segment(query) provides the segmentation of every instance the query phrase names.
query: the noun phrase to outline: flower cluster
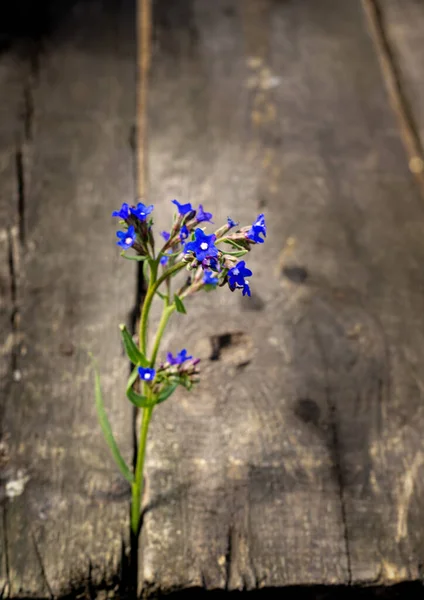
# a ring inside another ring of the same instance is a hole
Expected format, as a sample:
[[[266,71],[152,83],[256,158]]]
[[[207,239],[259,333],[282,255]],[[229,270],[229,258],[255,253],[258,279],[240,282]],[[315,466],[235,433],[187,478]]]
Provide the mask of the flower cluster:
[[[186,313],[183,301],[186,297],[201,290],[209,291],[227,285],[231,291],[240,290],[243,296],[251,296],[251,291],[248,279],[252,274],[242,257],[251,250],[251,246],[264,243],[266,235],[266,226],[264,214],[259,214],[254,222],[250,225],[240,228],[238,223],[228,217],[226,223],[212,232],[206,233],[206,226],[213,223],[213,216],[200,205],[196,208],[190,203],[181,203],[176,200],[171,200],[177,209],[170,231],[162,231],[160,235],[163,239],[162,248],[156,253],[152,230],[153,222],[152,215],[153,205],[148,206],[141,202],[134,206],[123,203],[120,209],[113,212],[112,216],[119,218],[123,228],[117,232],[117,244],[122,250],[121,255],[132,260],[146,261],[154,274],[160,266],[162,274],[154,285],[158,288],[159,284],[166,286],[165,292],[155,291],[164,301],[166,309]],[[138,375],[143,384],[148,386],[154,396],[160,397],[170,385],[183,385],[189,389],[196,380],[198,360],[187,354],[187,350],[183,349],[175,357],[168,352],[166,360],[157,368],[143,356],[138,367]],[[171,294],[171,279],[185,267],[187,275],[176,293]],[[136,255],[126,255],[128,249],[133,249]]]
[[[104,435],[117,465],[131,487],[131,529],[134,536],[138,536],[140,531],[141,503],[144,477],[143,470],[148,429],[154,407],[168,399],[180,385],[189,390],[198,380],[198,369],[199,359],[193,358],[185,347],[175,355],[169,352],[159,365],[157,359],[161,342],[167,323],[173,312],[186,313],[184,302],[188,296],[202,290],[209,292],[226,285],[231,291],[240,290],[243,295],[251,296],[248,278],[253,274],[242,258],[250,251],[253,245],[262,244],[266,236],[265,216],[261,213],[251,225],[243,227],[230,218],[220,227],[208,233],[206,228],[213,224],[213,216],[200,205],[195,209],[190,203],[182,204],[173,199],[176,210],[172,226],[169,231],[162,231],[161,249],[156,250],[153,232],[152,205],[147,206],[140,200],[135,206],[123,203],[120,209],[113,212],[112,216],[118,218],[122,226],[117,233],[117,243],[124,258],[143,262],[143,273],[146,277],[147,288],[138,321],[138,336],[132,336],[124,324],[119,326],[125,351],[133,367],[126,386],[126,396],[135,407],[143,409],[135,464],[130,468],[120,451],[105,410],[101,390],[99,373],[96,368],[95,383],[96,406]],[[162,315],[150,349],[148,342],[149,313],[153,302],[157,297],[163,301]],[[185,278],[173,289],[173,279],[185,270]]]

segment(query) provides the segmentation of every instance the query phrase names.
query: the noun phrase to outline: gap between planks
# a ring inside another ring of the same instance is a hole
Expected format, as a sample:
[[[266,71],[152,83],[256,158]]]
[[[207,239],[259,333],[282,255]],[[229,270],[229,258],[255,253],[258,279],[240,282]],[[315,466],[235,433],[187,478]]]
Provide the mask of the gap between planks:
[[[395,60],[394,55],[385,28],[384,18],[379,0],[361,0],[371,38],[373,41],[389,99],[398,121],[401,136],[408,158],[408,166],[418,185],[421,195],[424,201],[424,154],[413,114],[403,89],[401,74]]]

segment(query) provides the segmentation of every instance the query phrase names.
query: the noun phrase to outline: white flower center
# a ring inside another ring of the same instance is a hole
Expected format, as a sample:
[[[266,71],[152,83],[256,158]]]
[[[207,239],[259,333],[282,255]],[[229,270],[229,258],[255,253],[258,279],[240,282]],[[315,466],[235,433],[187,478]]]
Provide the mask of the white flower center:
[[[126,244],[131,244],[133,240],[132,239],[131,237],[127,237],[125,241]]]
[[[151,374],[149,373],[145,373],[144,378],[146,380],[147,380],[151,378]]]
[[[232,271],[234,275],[238,275],[240,272],[238,268],[234,268],[233,271]]]
[[[208,244],[205,242],[204,242],[200,244],[200,248],[203,250],[206,250],[208,248]]]

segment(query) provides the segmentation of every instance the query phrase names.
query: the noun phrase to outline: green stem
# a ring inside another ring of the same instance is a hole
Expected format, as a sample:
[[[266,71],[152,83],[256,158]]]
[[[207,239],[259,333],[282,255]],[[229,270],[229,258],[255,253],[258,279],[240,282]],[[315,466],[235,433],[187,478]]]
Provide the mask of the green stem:
[[[157,261],[151,265],[151,275],[148,289],[144,301],[140,320],[139,337],[140,351],[146,356],[147,342],[147,325],[150,308],[155,294],[160,285],[171,275],[182,269],[187,264],[181,262],[174,265],[168,269],[156,280],[158,266]]]
[[[164,306],[160,322],[159,323],[155,338],[150,361],[150,366],[154,367],[157,355],[160,345],[161,339],[169,319],[171,315],[175,309],[175,305],[173,304],[169,306]]]
[[[131,528],[134,535],[138,536],[140,520],[140,515],[141,501],[143,486],[143,476],[145,457],[146,445],[149,426],[153,410],[153,406],[143,409],[143,413],[140,433],[134,482],[132,486],[131,523]]]

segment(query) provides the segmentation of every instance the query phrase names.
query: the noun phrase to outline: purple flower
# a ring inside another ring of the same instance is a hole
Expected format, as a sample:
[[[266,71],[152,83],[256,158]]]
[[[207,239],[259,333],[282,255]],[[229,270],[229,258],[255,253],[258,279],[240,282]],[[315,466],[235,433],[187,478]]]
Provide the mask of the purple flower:
[[[145,381],[152,381],[154,378],[156,373],[155,369],[151,368],[148,368],[138,367],[138,372],[141,379]]]
[[[196,259],[200,262],[216,257],[218,254],[218,250],[214,244],[216,237],[214,234],[207,236],[200,228],[196,228],[194,234],[195,238],[193,241],[187,242],[184,246],[184,252],[194,252]]]
[[[196,218],[198,223],[203,222],[209,222],[213,223],[211,220],[213,216],[212,213],[205,212],[202,205],[200,204],[198,209]]]
[[[167,231],[162,231],[160,234],[166,242],[167,241],[168,241],[170,237],[170,233],[166,232]]]
[[[130,226],[126,232],[122,231],[117,231],[116,234],[119,239],[117,245],[126,250],[133,246],[136,240],[135,230],[134,226]]]
[[[185,204],[181,204],[176,200],[175,199],[171,202],[177,206],[179,214],[181,215],[185,215],[193,211],[195,211],[190,203]]]
[[[240,223],[237,223],[234,221],[229,217],[228,216],[227,221],[229,228],[237,227],[236,226]]]
[[[256,243],[263,243],[265,240],[260,237],[262,233],[265,239],[266,235],[266,225],[265,221],[264,214],[260,214],[247,233],[247,238],[252,241]]]
[[[174,357],[173,357],[172,353],[168,352],[167,355],[167,360],[170,364],[171,365],[178,365],[183,363],[184,362],[193,358],[192,356],[187,356],[187,350],[183,349]]]
[[[248,277],[252,275],[252,273],[245,265],[245,261],[240,261],[232,268],[228,272],[228,278],[229,286],[232,291],[237,288],[243,289],[243,295],[248,294],[250,297],[250,289],[248,283],[245,281],[245,277]]]
[[[113,217],[118,217],[124,220],[126,220],[129,216],[130,215],[129,206],[127,203],[123,203],[119,211],[113,211],[112,214]]]
[[[183,225],[180,231],[179,237],[181,242],[183,242],[188,237],[190,232],[189,231],[186,225]]]
[[[131,207],[130,209],[131,213],[141,221],[145,221],[148,216],[153,210],[153,205],[147,206],[140,202],[141,203],[138,203],[136,208]]]
[[[202,280],[205,285],[211,285],[216,286],[218,283],[218,279],[214,275],[212,271],[206,270],[204,272],[203,278]]]

